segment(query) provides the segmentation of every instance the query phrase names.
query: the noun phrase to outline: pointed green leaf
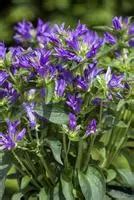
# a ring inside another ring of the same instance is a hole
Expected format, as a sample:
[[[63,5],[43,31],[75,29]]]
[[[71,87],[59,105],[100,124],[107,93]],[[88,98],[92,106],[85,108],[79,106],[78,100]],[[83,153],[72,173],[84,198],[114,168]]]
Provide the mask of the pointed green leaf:
[[[85,198],[85,200],[90,200],[91,198],[91,193],[90,184],[85,175],[84,173],[83,175],[83,173],[79,171],[78,174],[79,183],[83,194]]]
[[[54,157],[56,161],[62,165],[63,165],[63,163],[61,159],[61,155],[62,145],[60,141],[56,140],[49,140],[51,139],[47,140],[47,142],[49,145],[52,151]]]
[[[95,200],[99,199],[100,200],[104,200],[105,192],[106,192],[106,188],[105,181],[103,176],[99,171],[97,168],[91,166],[89,167],[88,168],[85,175],[90,185],[91,193],[91,200]]]
[[[69,182],[65,180],[61,177],[61,181],[62,189],[63,194],[66,200],[74,200],[73,191],[73,187],[72,182]]]
[[[26,176],[23,177],[21,181],[21,184],[20,188],[23,189],[27,187],[31,180],[31,177],[30,177],[26,175]]]
[[[17,193],[13,195],[11,199],[12,200],[21,200],[21,199],[23,196],[23,194],[21,193]]]
[[[40,191],[39,196],[39,200],[48,200],[48,197],[46,192],[44,188],[43,187]]]

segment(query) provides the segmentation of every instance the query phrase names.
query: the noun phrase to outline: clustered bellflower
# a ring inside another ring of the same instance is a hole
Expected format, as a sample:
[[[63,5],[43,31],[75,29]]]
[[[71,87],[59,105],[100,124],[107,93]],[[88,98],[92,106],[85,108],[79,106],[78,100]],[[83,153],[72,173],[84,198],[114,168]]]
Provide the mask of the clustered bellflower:
[[[113,94],[115,94],[115,98],[121,96],[120,91],[126,90],[126,85],[128,89],[130,84],[126,83],[124,73],[118,73],[109,66],[103,66],[103,63],[99,59],[101,56],[100,52],[104,50],[107,46],[109,49],[112,45],[118,46],[110,53],[122,55],[118,45],[118,41],[121,42],[119,35],[123,29],[129,41],[125,40],[124,44],[128,46],[133,46],[133,41],[134,25],[129,22],[129,20],[118,17],[114,17],[112,21],[112,28],[113,32],[105,32],[104,36],[100,36],[95,32],[91,30],[85,25],[78,22],[77,26],[73,29],[64,25],[66,24],[58,25],[56,24],[52,25],[39,19],[35,28],[31,22],[24,20],[16,25],[14,38],[16,45],[7,49],[5,44],[1,42],[0,45],[0,62],[7,66],[7,54],[8,56],[8,67],[2,68],[0,70],[0,100],[10,106],[20,105],[22,112],[24,116],[19,116],[20,120],[26,119],[30,128],[33,130],[37,127],[37,115],[39,118],[39,122],[41,119],[35,111],[39,103],[46,103],[45,101],[47,98],[47,104],[64,102],[68,112],[68,129],[69,129],[74,131],[81,122],[81,114],[86,113],[85,100],[88,106],[95,105],[93,106],[100,107],[102,100],[108,101],[113,99]],[[21,132],[17,131],[18,122],[11,122],[7,125],[11,128],[5,134],[1,132],[1,148],[6,149],[11,149],[16,146],[17,142],[25,136],[25,129]],[[88,116],[90,120],[90,124],[85,124],[86,136],[96,132],[97,120],[92,117]],[[87,95],[88,91],[91,95],[96,92],[96,96],[92,96],[89,100]],[[102,90],[106,90],[104,97],[99,96]],[[101,80],[99,87],[97,80]],[[118,89],[118,95],[114,93]],[[51,91],[48,90],[51,85]]]
[[[10,150],[16,147],[17,143],[17,142],[21,141],[24,137],[26,132],[26,130],[24,127],[21,131],[17,128],[20,123],[20,121],[13,121],[7,120],[7,132],[5,133],[0,133],[0,150],[4,149],[6,150]]]

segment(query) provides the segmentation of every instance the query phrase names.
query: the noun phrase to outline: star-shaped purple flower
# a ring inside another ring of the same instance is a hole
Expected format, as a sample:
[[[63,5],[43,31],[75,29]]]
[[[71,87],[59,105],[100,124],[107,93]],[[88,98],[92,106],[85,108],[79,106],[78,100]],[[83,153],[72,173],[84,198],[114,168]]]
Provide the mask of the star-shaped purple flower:
[[[20,131],[19,132],[17,128],[20,123],[20,121],[16,120],[18,121],[13,121],[13,122],[9,120],[7,120],[7,124],[8,128],[7,129],[7,133],[3,134],[5,133],[0,133],[0,150],[10,150],[16,147],[17,146],[17,142],[21,141],[24,137],[26,132],[26,129],[24,128]]]

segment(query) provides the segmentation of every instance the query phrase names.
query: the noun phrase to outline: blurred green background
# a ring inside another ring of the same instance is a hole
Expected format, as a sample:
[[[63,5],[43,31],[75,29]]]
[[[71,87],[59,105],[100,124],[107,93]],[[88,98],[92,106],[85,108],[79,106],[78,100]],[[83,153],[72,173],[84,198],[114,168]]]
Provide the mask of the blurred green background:
[[[39,17],[46,21],[50,21],[53,23],[59,23],[64,22],[72,26],[78,22],[79,18],[82,23],[86,23],[89,27],[93,25],[99,25],[108,24],[111,22],[111,18],[116,15],[129,16],[134,16],[134,0],[0,0],[0,40],[4,41],[9,44],[12,39],[13,29],[13,25],[17,22],[23,19],[33,20],[34,24]]]

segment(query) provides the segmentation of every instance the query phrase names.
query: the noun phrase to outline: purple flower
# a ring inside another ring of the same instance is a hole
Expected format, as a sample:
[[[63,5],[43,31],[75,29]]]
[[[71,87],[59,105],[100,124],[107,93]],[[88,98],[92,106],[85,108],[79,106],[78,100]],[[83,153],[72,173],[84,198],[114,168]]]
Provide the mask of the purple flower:
[[[4,59],[6,54],[6,50],[5,45],[4,43],[0,42],[0,59]]]
[[[36,125],[36,118],[34,112],[34,103],[23,103],[23,106],[29,120],[31,128],[34,128]]]
[[[49,23],[45,23],[40,19],[38,19],[38,21],[36,31],[36,35],[38,42],[43,43],[43,44],[47,42],[48,42],[47,32],[48,34],[50,32],[50,28]]]
[[[0,86],[6,81],[9,75],[4,71],[0,71]]]
[[[56,81],[55,90],[56,94],[59,96],[63,96],[66,86],[66,83],[64,79],[60,78]]]
[[[103,43],[103,39],[99,38],[101,39],[99,39],[94,43],[93,44],[90,49],[87,53],[86,56],[87,58],[91,58],[95,56],[97,53],[99,49],[102,45]]]
[[[75,130],[75,129],[77,125],[77,121],[76,123],[77,120],[75,114],[71,113],[69,113],[69,126],[70,130]]]
[[[67,97],[67,102],[66,100],[67,105],[71,107],[74,112],[79,113],[81,108],[82,103],[82,99],[76,95],[74,95],[68,94]]]
[[[10,103],[15,103],[15,102],[19,96],[19,95],[15,89],[13,87],[12,83],[5,81],[7,82],[4,82],[0,91],[0,99],[6,97]]]
[[[77,76],[76,81],[76,83],[77,87],[83,90],[87,90],[88,89],[88,85],[87,81],[83,78],[85,77]]]
[[[73,61],[80,62],[81,58],[75,54],[75,53],[60,47],[60,48],[55,47],[56,55],[57,57],[62,58],[65,60],[69,60]]]
[[[95,62],[90,64],[89,63],[88,68],[87,67],[84,71],[84,76],[87,82],[88,80],[89,84],[91,84],[95,77],[100,74],[103,70],[102,68],[98,68],[97,66],[97,62]]]
[[[15,34],[14,38],[16,41],[17,42],[22,42],[26,40],[28,40],[32,38],[32,34],[31,33],[33,29],[33,25],[29,22],[24,20],[23,21],[18,23],[15,27],[16,34]]]
[[[120,17],[114,17],[112,21],[113,26],[115,30],[121,30],[122,28],[122,18]]]
[[[96,132],[96,129],[97,123],[95,119],[92,119],[88,125],[86,129],[86,134],[87,136]]]
[[[88,29],[85,24],[82,24],[79,22],[75,30],[74,31],[73,36],[74,34],[77,38],[79,35],[79,37],[83,35],[88,32]]]
[[[113,45],[116,44],[117,41],[115,37],[111,34],[107,32],[104,34],[105,41],[108,43]]]
[[[134,24],[131,24],[129,28],[128,33],[129,35],[133,35],[134,33]]]
[[[130,39],[129,42],[129,46],[134,47],[134,38],[132,39]]]
[[[113,74],[109,82],[108,81],[108,86],[111,88],[120,88],[118,87],[122,88],[123,87],[122,83],[121,83],[124,77],[125,76],[121,75],[117,76],[118,75]]]
[[[7,132],[6,134],[0,133],[0,150],[6,149],[4,150],[10,150],[16,147],[17,146],[17,142],[21,141],[25,135],[26,131],[26,129],[24,128],[20,131],[17,130],[17,128],[20,123],[20,121],[16,121],[12,122],[8,120],[7,121],[7,125],[8,127]]]
[[[101,98],[97,97],[96,98],[92,100],[92,103],[97,106],[101,104]]]

